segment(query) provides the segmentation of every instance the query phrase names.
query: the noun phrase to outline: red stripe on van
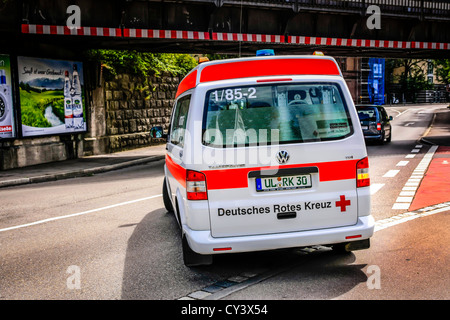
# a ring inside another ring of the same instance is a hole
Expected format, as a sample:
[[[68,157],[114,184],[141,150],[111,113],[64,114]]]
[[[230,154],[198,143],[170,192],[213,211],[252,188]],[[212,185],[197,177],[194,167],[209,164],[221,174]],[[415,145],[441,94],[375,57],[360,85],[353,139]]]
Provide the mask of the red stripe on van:
[[[175,162],[174,162],[170,156],[166,154],[166,158],[165,160],[167,168],[175,179],[185,188],[186,186],[186,169],[181,166]]]
[[[188,74],[181,82],[178,87],[176,94],[176,98],[177,97],[182,93],[186,91],[195,87],[196,86],[197,74],[197,70],[192,71],[194,72]]]
[[[278,167],[259,167],[217,170],[209,170],[201,171],[206,175],[207,190],[213,190],[243,188],[248,187],[248,173],[251,171],[270,170],[305,167],[318,167],[319,171],[319,180],[322,182],[342,180],[352,179],[356,179],[356,164],[359,160],[346,160],[344,161],[339,161],[316,163],[286,165]],[[177,181],[184,187],[186,186],[186,169],[174,162],[169,155],[166,155],[166,165],[168,169]]]
[[[264,76],[299,75],[341,75],[336,63],[332,60],[324,59],[280,59],[260,60],[256,59],[249,61],[233,62],[217,64],[207,66],[201,71],[200,82],[218,81],[228,79],[253,77]]]
[[[207,189],[210,190],[229,189],[236,188],[244,188],[248,187],[248,173],[251,171],[283,169],[287,168],[308,167],[314,166],[319,168],[319,179],[321,182],[341,180],[352,179],[356,179],[356,166],[357,160],[347,160],[345,161],[340,161],[317,163],[313,163],[298,165],[286,165],[278,167],[259,167],[234,169],[214,170],[207,170],[202,172],[206,175]]]

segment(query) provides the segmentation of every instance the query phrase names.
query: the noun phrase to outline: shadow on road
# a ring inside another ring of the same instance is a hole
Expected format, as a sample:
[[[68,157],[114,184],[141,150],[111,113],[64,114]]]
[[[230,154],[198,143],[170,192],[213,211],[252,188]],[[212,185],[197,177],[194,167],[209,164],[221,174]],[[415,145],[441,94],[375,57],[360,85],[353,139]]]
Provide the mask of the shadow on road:
[[[364,266],[350,264],[355,261],[354,253],[342,254],[337,254],[324,246],[317,250],[292,249],[247,253],[228,254],[215,256],[213,265],[193,268],[185,267],[182,260],[180,232],[173,214],[168,214],[162,208],[151,212],[136,226],[134,231],[129,239],[123,273],[122,294],[122,299],[172,300],[182,297],[218,282],[244,274],[260,275],[292,265],[292,269],[287,270],[241,292],[236,292],[232,298],[241,299],[329,299],[344,293],[360,283],[367,280],[365,273],[361,270]]]

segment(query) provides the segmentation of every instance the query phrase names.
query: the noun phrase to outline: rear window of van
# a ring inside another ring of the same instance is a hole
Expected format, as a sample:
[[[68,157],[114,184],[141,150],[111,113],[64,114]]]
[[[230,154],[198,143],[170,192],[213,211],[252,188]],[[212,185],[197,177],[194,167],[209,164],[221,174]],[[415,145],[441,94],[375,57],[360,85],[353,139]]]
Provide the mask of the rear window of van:
[[[377,121],[377,112],[376,107],[357,107],[358,117],[359,115],[360,120],[371,121]]]
[[[203,122],[203,144],[214,147],[228,147],[309,142],[316,142],[343,139],[353,133],[353,128],[347,106],[341,90],[337,84],[329,83],[310,83],[284,84],[264,84],[234,87],[218,88],[207,91],[206,95]]]

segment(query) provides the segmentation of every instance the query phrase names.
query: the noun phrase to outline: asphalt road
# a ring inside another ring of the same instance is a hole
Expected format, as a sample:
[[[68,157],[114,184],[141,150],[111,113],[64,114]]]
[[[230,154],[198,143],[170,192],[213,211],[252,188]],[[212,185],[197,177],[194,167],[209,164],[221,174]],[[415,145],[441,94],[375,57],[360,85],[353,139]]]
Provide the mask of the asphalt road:
[[[449,299],[448,211],[442,212],[396,224],[382,224],[372,239],[372,247],[368,250],[339,255],[324,247],[216,256],[213,266],[188,268],[182,262],[180,236],[174,217],[163,209],[161,186],[163,179],[163,161],[86,177],[0,189],[2,208],[0,216],[0,299],[8,300],[131,299],[167,300],[186,299],[258,300],[337,299],[345,300],[354,299]],[[429,150],[429,145],[418,146],[418,140],[428,129],[433,115],[432,108],[394,106],[387,111],[394,116],[393,141],[387,145],[368,145],[373,198],[372,202],[374,219],[382,222],[406,213],[407,209],[394,209],[400,194],[414,170]]]

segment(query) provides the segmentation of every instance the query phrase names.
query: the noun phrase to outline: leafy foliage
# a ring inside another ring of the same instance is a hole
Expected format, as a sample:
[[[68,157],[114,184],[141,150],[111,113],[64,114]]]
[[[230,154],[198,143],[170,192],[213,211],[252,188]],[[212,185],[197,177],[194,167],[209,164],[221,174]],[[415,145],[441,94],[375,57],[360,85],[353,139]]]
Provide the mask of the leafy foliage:
[[[129,73],[146,78],[153,75],[158,76],[164,72],[168,72],[174,75],[182,76],[186,75],[189,71],[197,65],[196,61],[191,55],[187,54],[159,53],[142,52],[133,50],[109,50],[99,49],[97,50],[91,50],[87,53],[88,59],[95,61],[99,61],[106,70],[108,70],[111,75],[116,75],[119,73]]]
[[[450,59],[437,59],[439,60],[435,60],[436,73],[438,80],[446,84],[450,84]]]
[[[426,75],[426,67],[429,62],[427,59],[386,59],[386,78],[387,86],[393,83],[397,83],[400,85],[401,91],[406,97],[408,101],[416,102],[417,98],[417,92],[421,90],[428,90],[433,89],[433,83],[428,82]],[[400,74],[394,74],[395,69],[400,70]]]

